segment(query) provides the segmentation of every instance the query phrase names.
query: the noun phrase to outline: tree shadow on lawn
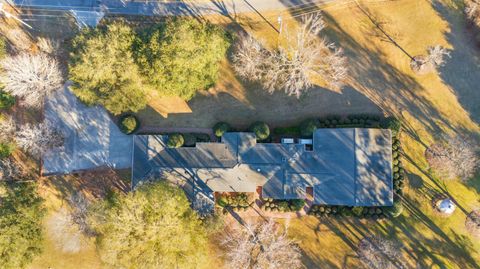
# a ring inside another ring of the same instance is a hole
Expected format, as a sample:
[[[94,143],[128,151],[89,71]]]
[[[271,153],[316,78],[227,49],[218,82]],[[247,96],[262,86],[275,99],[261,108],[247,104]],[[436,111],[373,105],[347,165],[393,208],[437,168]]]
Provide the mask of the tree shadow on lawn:
[[[327,24],[326,34],[344,49],[349,62],[349,68],[351,79],[351,83],[356,89],[364,94],[382,108],[386,114],[397,114],[397,117],[401,117],[399,113],[403,111],[407,111],[422,123],[422,124],[429,133],[443,133],[437,122],[440,122],[451,129],[453,128],[446,115],[441,115],[432,102],[419,94],[424,90],[423,86],[418,83],[415,78],[399,70],[386,62],[383,58],[386,57],[380,49],[366,48],[355,40],[346,32],[342,28],[328,13],[324,13],[324,17]],[[412,134],[414,132],[407,123],[406,127]]]
[[[345,88],[341,94],[322,88],[313,89],[299,100],[282,92],[268,93],[257,84],[242,81],[242,89],[229,88],[229,83],[217,87],[219,91],[213,94],[199,94],[188,103],[192,113],[171,113],[165,118],[150,107],[138,112],[143,125],[153,125],[165,127],[198,127],[209,128],[219,121],[227,122],[236,128],[243,130],[255,121],[265,121],[272,127],[297,125],[306,118],[334,115],[367,114],[381,114],[381,109],[361,93],[350,87]]]
[[[407,111],[419,121],[429,133],[436,134],[444,133],[439,124],[443,124],[453,130],[447,115],[442,115],[431,101],[418,94],[425,90],[413,77],[401,71],[382,60],[384,56],[380,49],[366,48],[351,37],[328,13],[323,13],[328,26],[325,33],[344,49],[349,61],[350,72],[353,88],[363,93],[383,109],[387,114],[394,113],[398,116],[403,111]],[[477,264],[470,254],[472,250],[465,246],[456,238],[451,238],[428,216],[419,210],[419,206],[406,199],[406,207],[413,217],[409,219],[402,217],[398,219],[377,222],[374,226],[350,218],[343,218],[337,223],[327,225],[354,250],[360,237],[372,234],[376,230],[382,231],[392,237],[404,234],[403,243],[414,251],[406,251],[415,262],[427,268],[437,265],[443,268],[447,268],[446,264],[437,257],[442,256],[449,260],[456,262],[459,266],[467,268],[478,268]],[[432,239],[416,231],[416,225],[422,225],[436,236]],[[435,189],[446,191],[438,182],[431,180],[437,185]],[[416,134],[415,130],[407,124],[407,129],[411,134]],[[425,145],[418,135],[411,136],[417,140]],[[430,249],[438,246],[443,246],[437,249]]]
[[[63,201],[69,199],[69,197],[77,192],[82,192],[88,199],[99,199],[104,198],[109,191],[112,191],[125,193],[129,191],[130,187],[126,179],[129,177],[128,172],[121,170],[115,170],[108,168],[100,168],[96,170],[81,172],[77,172],[70,175],[58,175],[43,177],[42,178],[40,183],[47,188],[53,188],[58,192],[52,195],[57,195],[57,198]]]
[[[282,90],[270,94],[257,83],[252,83],[238,78],[230,65],[223,66],[219,75],[221,80],[213,90],[200,92],[197,96],[188,102],[192,113],[171,113],[166,118],[158,114],[153,108],[149,107],[138,113],[145,125],[158,125],[164,127],[178,126],[183,127],[212,127],[217,121],[225,121],[240,129],[246,128],[253,122],[258,120],[265,121],[273,127],[280,126],[295,125],[306,118],[333,115],[366,114],[382,114],[382,110],[372,101],[361,92],[349,86],[344,88],[341,93],[317,86],[309,90],[299,99],[293,96],[288,96]],[[245,32],[244,28],[246,24],[241,23],[236,14],[230,14],[227,9],[223,14],[233,22],[228,28],[236,32]],[[217,1],[220,7],[223,1]],[[249,21],[247,25],[252,25]],[[257,23],[253,27],[258,27]]]
[[[455,93],[460,103],[470,115],[471,119],[480,125],[480,92],[479,88],[480,82],[480,48],[476,47],[477,42],[474,38],[473,33],[468,28],[466,19],[461,10],[446,6],[439,1],[432,1],[432,6],[437,12],[449,25],[450,31],[444,33],[446,40],[450,43],[453,48],[451,52],[451,58],[447,58],[445,66],[440,68],[440,75],[442,79]]]
[[[402,244],[405,249],[403,252],[420,268],[450,268],[447,264],[438,257],[441,257],[457,265],[461,268],[479,268],[477,263],[472,257],[470,253],[475,252],[470,239],[464,236],[460,236],[454,232],[454,238],[451,238],[436,225],[433,222],[429,217],[419,210],[419,205],[414,203],[410,200],[404,199],[405,210],[409,212],[409,216],[401,216],[397,218],[379,221],[367,220],[359,220],[352,217],[343,217],[335,219],[326,219],[321,221],[349,246],[355,252],[357,249],[357,244],[362,238],[380,234],[397,242]],[[434,233],[436,237],[432,238],[418,230],[418,225],[425,227]],[[403,234],[402,238],[398,236]]]

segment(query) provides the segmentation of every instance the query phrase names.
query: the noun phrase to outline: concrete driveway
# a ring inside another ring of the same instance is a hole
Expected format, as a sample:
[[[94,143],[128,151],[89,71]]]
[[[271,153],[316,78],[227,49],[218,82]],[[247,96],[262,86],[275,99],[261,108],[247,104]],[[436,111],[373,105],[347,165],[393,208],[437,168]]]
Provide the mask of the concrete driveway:
[[[132,150],[133,142],[132,136],[128,136],[122,133],[111,119],[105,109],[99,106],[93,107],[89,107],[83,104],[66,87],[57,92],[45,102],[45,120],[61,130],[65,136],[64,147],[54,149],[47,153],[43,157],[43,174],[56,174],[69,173],[75,171],[91,169],[104,166],[121,169],[131,167]]]

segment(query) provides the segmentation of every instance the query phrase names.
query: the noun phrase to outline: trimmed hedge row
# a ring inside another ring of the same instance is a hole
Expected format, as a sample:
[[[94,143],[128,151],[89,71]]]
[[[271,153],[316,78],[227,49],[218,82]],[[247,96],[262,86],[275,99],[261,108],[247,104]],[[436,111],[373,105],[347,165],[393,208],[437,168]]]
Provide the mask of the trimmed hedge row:
[[[305,205],[305,200],[301,199],[279,200],[273,199],[271,198],[261,199],[261,204],[260,208],[263,210],[267,211],[280,212],[295,212],[301,210]]]
[[[280,127],[274,128],[271,133],[269,127],[265,122],[256,122],[251,125],[249,129],[257,135],[258,140],[266,140],[272,132],[275,135],[285,135],[294,136],[311,137],[315,129],[322,128],[380,128],[391,129],[393,137],[397,137],[401,129],[401,122],[393,116],[383,118],[377,115],[361,114],[356,115],[350,115],[346,117],[338,116],[330,116],[318,119],[312,118],[305,120],[298,126]],[[231,126],[227,123],[223,122],[219,122],[212,128],[217,137],[221,137],[224,133],[232,130]]]
[[[183,133],[185,134],[177,133],[168,134],[167,147],[172,148],[177,148],[185,146],[186,147],[193,147],[195,146],[197,142],[211,142],[210,137],[208,134],[198,133]]]
[[[405,172],[401,159],[401,154],[402,150],[400,141],[398,138],[394,137],[392,140],[392,157],[393,161],[392,165],[393,173],[393,184],[394,190],[396,194],[401,195],[403,194],[403,190],[405,177]]]
[[[315,216],[319,218],[323,217],[340,216],[355,216],[361,218],[365,218],[382,219],[388,217],[388,210],[384,207],[355,207],[341,206],[319,205],[313,205],[307,214]]]
[[[249,196],[245,193],[236,193],[234,194],[221,194],[216,200],[217,205],[225,209],[227,208],[231,208],[232,210],[237,211],[241,210],[246,211],[253,203],[254,202],[250,200]]]
[[[315,129],[322,128],[388,128],[392,130],[392,134],[396,136],[401,127],[400,121],[393,117],[383,118],[377,115],[361,114],[356,115],[350,115],[346,117],[338,116],[330,116],[322,118],[312,118],[304,120],[299,126],[283,127],[278,127],[273,130],[273,134],[278,135],[285,135],[297,137],[311,137]]]

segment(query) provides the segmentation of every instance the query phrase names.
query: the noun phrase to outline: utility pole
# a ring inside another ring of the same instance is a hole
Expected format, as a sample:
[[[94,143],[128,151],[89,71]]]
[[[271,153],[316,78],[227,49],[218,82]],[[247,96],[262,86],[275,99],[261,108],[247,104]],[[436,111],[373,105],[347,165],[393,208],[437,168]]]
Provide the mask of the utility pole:
[[[278,16],[277,20],[279,25],[279,35],[281,34],[282,30],[283,22],[282,24],[283,20],[282,22],[282,16]]]
[[[24,25],[31,29],[34,29],[30,25],[26,23],[22,20],[16,16],[10,13],[4,9],[4,3],[0,3],[0,14],[2,14],[7,18],[12,18]]]

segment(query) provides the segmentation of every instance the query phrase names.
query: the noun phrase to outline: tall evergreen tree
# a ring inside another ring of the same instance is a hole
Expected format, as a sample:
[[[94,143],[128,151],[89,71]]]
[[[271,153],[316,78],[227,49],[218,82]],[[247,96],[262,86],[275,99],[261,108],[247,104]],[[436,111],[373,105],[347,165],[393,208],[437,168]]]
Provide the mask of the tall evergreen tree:
[[[186,100],[192,99],[198,90],[206,89],[214,84],[218,75],[219,61],[223,59],[230,44],[229,38],[226,32],[219,27],[208,23],[201,23],[193,19],[172,19],[165,23],[145,32],[136,42],[136,59],[143,73],[148,79],[151,85],[163,95],[170,96],[178,96]]]
[[[92,105],[100,104],[106,107],[107,110],[116,115],[129,111],[136,112],[146,106],[146,92],[132,54],[132,46],[135,39],[135,33],[130,27],[123,23],[111,23],[105,27],[92,29],[88,28],[79,34],[73,41],[73,49],[71,56],[69,67],[70,78],[74,83],[71,88],[77,97],[87,104]]]
[[[26,267],[32,260],[37,255],[41,253],[43,236],[42,229],[42,219],[45,214],[45,210],[42,204],[43,200],[36,194],[36,185],[31,183],[19,183],[9,184],[1,183],[0,189],[3,189],[0,199],[0,268],[5,269],[16,269]]]

